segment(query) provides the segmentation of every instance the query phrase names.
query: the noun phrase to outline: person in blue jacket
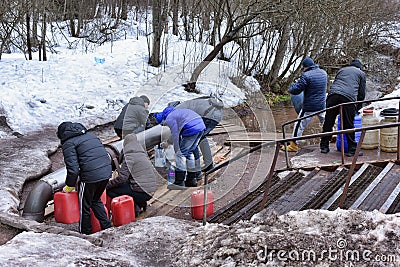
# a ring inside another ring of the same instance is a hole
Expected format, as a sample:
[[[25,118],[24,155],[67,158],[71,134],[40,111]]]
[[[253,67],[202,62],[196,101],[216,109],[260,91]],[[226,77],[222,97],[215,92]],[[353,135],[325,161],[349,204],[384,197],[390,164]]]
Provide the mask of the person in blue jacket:
[[[314,62],[310,57],[306,57],[302,62],[303,69],[304,71],[298,81],[291,85],[288,90],[290,94],[295,95],[304,94],[303,103],[302,108],[298,116],[298,118],[304,117],[325,109],[326,95],[328,80],[327,73],[316,64]],[[297,137],[302,136],[303,131],[312,120],[313,116],[296,122],[294,126],[292,137]],[[290,144],[286,147],[288,152],[297,152],[299,148],[297,142],[290,142]],[[325,113],[316,114],[321,124],[323,125]],[[281,148],[285,150],[285,147]]]
[[[211,149],[208,141],[207,136],[217,125],[222,120],[223,114],[222,110],[224,106],[224,104],[221,99],[213,95],[209,96],[204,96],[196,98],[182,102],[178,101],[168,103],[168,106],[172,106],[181,109],[189,109],[194,111],[201,116],[206,127],[204,134],[201,138],[199,143],[199,147],[203,157],[204,167],[200,169],[205,172],[206,172],[214,167],[214,164]],[[202,179],[201,173],[199,170],[196,175],[198,181]],[[200,165],[199,161],[195,164]]]
[[[155,115],[157,123],[168,126],[170,128],[176,159],[175,182],[172,184],[168,185],[168,189],[175,190],[180,190],[184,189],[184,186],[189,187],[196,187],[197,185],[195,163],[200,157],[198,146],[200,139],[203,135],[206,128],[202,118],[195,112],[189,109],[176,109],[170,106],[165,108],[162,112]]]
[[[78,182],[78,190],[80,213],[79,232],[83,234],[92,234],[92,229],[90,213],[91,208],[95,216],[99,220],[102,231],[112,226],[110,221],[107,216],[104,206],[100,198],[104,191],[111,176],[112,172],[110,157],[98,137],[91,133],[88,133],[86,128],[81,123],[63,122],[58,127],[57,136],[61,141],[63,155],[67,173],[65,184],[63,191],[68,193],[74,190]]]

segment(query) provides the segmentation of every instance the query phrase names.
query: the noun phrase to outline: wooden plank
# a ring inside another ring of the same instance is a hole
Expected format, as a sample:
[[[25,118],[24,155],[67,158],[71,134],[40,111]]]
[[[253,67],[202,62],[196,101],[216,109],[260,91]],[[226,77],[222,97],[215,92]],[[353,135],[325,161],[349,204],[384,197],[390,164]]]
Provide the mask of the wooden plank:
[[[268,133],[252,132],[249,132],[239,135],[235,133],[230,135],[229,136],[227,140],[225,142],[226,144],[235,143],[260,143],[265,142],[274,141],[278,139],[282,139],[282,134],[274,133]]]
[[[167,184],[165,184],[158,189],[152,199],[148,203],[150,205],[147,212],[141,214],[139,217],[142,218],[150,216],[156,216],[165,215],[172,211],[175,207],[181,205],[190,197],[192,192],[198,189],[201,189],[201,185],[203,184],[203,180],[200,180],[197,187],[186,188],[185,190],[170,190],[167,188]],[[213,146],[212,150],[214,162],[220,162],[220,159],[224,158],[230,151],[229,147],[223,146]],[[218,171],[211,174],[209,176],[210,182],[213,177]],[[242,149],[237,150],[241,151]]]

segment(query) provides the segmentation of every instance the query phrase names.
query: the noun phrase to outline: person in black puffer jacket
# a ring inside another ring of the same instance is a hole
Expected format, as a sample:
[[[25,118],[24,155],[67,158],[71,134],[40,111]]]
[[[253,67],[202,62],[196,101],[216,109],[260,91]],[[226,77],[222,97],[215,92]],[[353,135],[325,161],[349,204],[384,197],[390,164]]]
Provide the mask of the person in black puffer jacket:
[[[112,226],[110,221],[107,216],[104,206],[100,198],[105,189],[112,172],[110,157],[99,139],[91,133],[88,133],[86,128],[81,123],[63,122],[58,127],[57,136],[61,141],[63,154],[67,172],[66,185],[63,190],[65,192],[70,192],[74,189],[77,182],[78,182],[79,201],[80,211],[79,232],[85,234],[91,234],[92,230],[90,215],[90,209],[92,209],[94,214],[99,221],[102,230],[106,229]]]

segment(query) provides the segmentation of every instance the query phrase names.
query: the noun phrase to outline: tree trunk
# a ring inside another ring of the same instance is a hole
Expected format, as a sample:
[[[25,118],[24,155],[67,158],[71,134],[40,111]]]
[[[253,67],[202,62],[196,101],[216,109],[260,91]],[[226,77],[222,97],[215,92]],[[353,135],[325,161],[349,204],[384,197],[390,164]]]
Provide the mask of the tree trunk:
[[[164,22],[162,20],[162,13],[161,15],[162,10],[161,9],[162,5],[160,0],[152,0],[152,12],[153,38],[151,55],[149,59],[149,64],[154,67],[157,67],[161,65],[160,55],[161,51],[161,37],[163,29]]]
[[[290,36],[290,29],[288,23],[285,23],[285,24],[282,28],[281,32],[278,46],[276,51],[275,58],[272,65],[268,75],[268,83],[269,85],[273,85],[276,83],[279,72],[280,67],[282,66],[283,60],[286,54],[288,43]]]
[[[112,18],[116,18],[116,6],[117,6],[116,4],[117,0],[112,0],[111,7],[112,11],[111,9],[111,16]]]
[[[172,11],[172,23],[173,29],[172,34],[176,36],[178,36],[179,32],[179,27],[178,23],[179,15],[179,0],[173,0]]]
[[[27,36],[27,47],[28,59],[31,60],[32,60],[32,49],[31,40],[31,36],[30,31],[31,33],[30,24],[30,11],[28,7],[27,9],[26,14],[26,18]]]
[[[218,54],[223,48],[223,46],[233,40],[234,40],[233,36],[228,36],[230,37],[223,37],[220,43],[215,46],[214,48],[205,58],[195,69],[192,74],[190,80],[186,86],[185,84],[185,90],[189,92],[193,92],[198,93],[200,92],[196,89],[196,83],[201,73],[209,64]]]
[[[128,10],[127,0],[122,0],[121,7],[121,19],[126,21],[128,19],[127,16],[127,12],[128,14],[127,10]]]
[[[188,16],[189,16],[188,13],[187,5],[185,1],[183,1],[182,4],[182,11],[183,23],[185,35],[185,39],[186,41],[190,41],[190,27],[188,19],[189,19]]]
[[[47,61],[46,44],[46,35],[47,25],[46,27],[47,20],[46,13],[45,9],[43,9],[43,13],[42,30],[41,45],[43,52],[42,57],[43,55],[43,61]]]
[[[231,30],[225,33],[220,42],[214,48],[199,65],[195,68],[188,84],[184,85],[186,91],[200,93],[196,88],[196,84],[199,76],[204,69],[218,54],[222,50],[224,45],[236,39],[239,31],[244,27],[252,20],[260,14],[256,13],[249,15],[241,21],[239,25],[235,26],[233,21],[231,19],[226,28]]]

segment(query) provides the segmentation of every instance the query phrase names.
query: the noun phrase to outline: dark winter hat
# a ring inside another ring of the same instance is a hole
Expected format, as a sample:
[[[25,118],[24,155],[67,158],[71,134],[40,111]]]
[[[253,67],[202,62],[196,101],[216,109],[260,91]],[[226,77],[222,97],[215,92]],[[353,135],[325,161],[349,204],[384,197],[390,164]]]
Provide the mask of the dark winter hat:
[[[302,62],[303,67],[310,67],[316,64],[314,62],[310,57],[306,57]]]
[[[150,104],[150,102],[149,98],[145,95],[141,95],[140,98],[142,98],[142,100],[146,103]]]
[[[162,112],[158,112],[160,113],[157,113],[153,116],[155,117],[158,124],[160,124],[161,123],[163,119],[163,115]]]
[[[352,66],[356,67],[360,69],[362,69],[362,64],[360,60],[356,59],[355,59],[351,61],[350,66]]]
[[[65,130],[68,125],[72,125],[72,122],[68,121],[64,121],[66,122],[62,122],[58,127],[57,132],[57,136],[60,140],[61,139],[61,135]]]

